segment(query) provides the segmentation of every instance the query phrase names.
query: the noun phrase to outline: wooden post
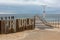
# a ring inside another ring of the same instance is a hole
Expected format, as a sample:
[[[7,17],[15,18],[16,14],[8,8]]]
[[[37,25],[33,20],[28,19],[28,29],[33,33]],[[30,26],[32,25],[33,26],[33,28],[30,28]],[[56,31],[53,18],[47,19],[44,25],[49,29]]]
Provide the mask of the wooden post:
[[[0,21],[0,35],[1,33],[1,19]]]
[[[16,28],[17,32],[21,31],[22,30],[21,26],[22,27],[21,23],[21,19],[16,19]]]
[[[9,15],[8,19],[9,17],[9,33],[11,33],[11,17]]]
[[[9,19],[8,21],[6,16],[5,19],[5,32],[6,34],[10,32],[8,32],[9,30]]]
[[[21,28],[22,30],[20,31],[24,30],[23,27],[23,19],[21,19],[22,23],[21,21],[22,25],[21,23],[22,27]]]
[[[23,30],[22,25],[22,19],[19,19],[19,31],[22,31]]]
[[[25,23],[25,29],[26,31],[27,20],[25,19],[24,25]]]
[[[5,32],[5,21],[3,19],[1,22],[1,34],[4,34]]]
[[[24,19],[22,19],[22,26],[23,30],[25,30],[24,27]]]
[[[19,29],[18,28],[19,26],[18,19],[16,19],[16,31],[17,33]]]
[[[32,28],[30,29],[34,29],[35,27],[35,19],[33,18],[31,19],[31,23],[32,27],[31,25]]]
[[[35,27],[35,20],[36,20],[34,15],[34,29]]]
[[[27,18],[27,30],[29,30],[29,18]]]
[[[23,30],[22,25],[22,19],[19,20],[21,20],[20,25],[21,23],[20,31],[22,31]]]
[[[24,31],[26,26],[26,21],[25,18],[23,23],[24,25]]]
[[[54,24],[56,29],[56,17],[54,21],[55,23]]]
[[[31,21],[29,17],[29,24],[27,25],[29,25],[28,29],[31,29]]]
[[[17,22],[18,26],[18,31],[21,31],[20,27],[21,29],[21,27],[20,23],[21,24],[20,20],[22,19],[18,19],[18,24]]]
[[[33,19],[31,17],[30,22],[31,22],[30,25],[31,25],[30,29],[33,29]]]
[[[4,22],[3,17],[1,17],[1,34],[4,34],[5,32],[5,20]]]
[[[10,33],[12,33],[16,32],[16,19],[15,21],[13,16],[11,16],[10,25]]]
[[[25,19],[25,30],[27,30],[27,19]]]
[[[59,27],[59,16],[58,18],[58,29]]]

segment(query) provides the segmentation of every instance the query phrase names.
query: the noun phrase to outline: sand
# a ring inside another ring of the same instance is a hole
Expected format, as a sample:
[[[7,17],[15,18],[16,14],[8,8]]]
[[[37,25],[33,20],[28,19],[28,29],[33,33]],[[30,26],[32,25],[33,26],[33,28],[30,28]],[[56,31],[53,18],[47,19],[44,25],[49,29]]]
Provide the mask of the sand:
[[[25,32],[17,32],[17,33],[5,34],[0,35],[0,40],[19,40],[25,38],[25,36],[29,35]]]
[[[33,30],[28,30],[21,32],[9,34],[5,34],[3,35],[4,34],[0,35],[0,40],[60,40],[60,32],[56,31],[46,30],[37,29]]]

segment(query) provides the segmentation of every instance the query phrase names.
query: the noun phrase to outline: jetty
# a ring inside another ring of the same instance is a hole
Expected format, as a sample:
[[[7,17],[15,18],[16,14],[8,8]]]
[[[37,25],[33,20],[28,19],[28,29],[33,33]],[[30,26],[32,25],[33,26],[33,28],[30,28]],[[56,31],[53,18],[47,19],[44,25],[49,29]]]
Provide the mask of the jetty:
[[[1,18],[0,23],[0,34],[6,34],[19,32],[27,30],[32,30],[36,28],[42,29],[46,29],[55,28],[57,27],[48,22],[41,16],[36,15],[30,18],[22,18],[14,19],[14,16],[4,17],[0,17]]]

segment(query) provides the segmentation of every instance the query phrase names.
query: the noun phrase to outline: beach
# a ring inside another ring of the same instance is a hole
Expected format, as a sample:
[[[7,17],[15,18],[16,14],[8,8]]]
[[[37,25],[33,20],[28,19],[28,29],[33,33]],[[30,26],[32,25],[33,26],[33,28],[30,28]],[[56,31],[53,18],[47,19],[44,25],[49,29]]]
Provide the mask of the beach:
[[[59,29],[60,26],[60,25],[59,25],[56,23],[50,22],[49,25],[50,23],[53,27],[46,26],[41,20],[36,20],[35,25],[35,29],[31,30],[27,30],[20,32],[13,33],[7,34],[0,34],[0,40],[60,40],[60,27]]]
[[[58,32],[58,31],[51,31],[51,30],[41,30],[41,29],[35,28],[34,30],[27,30],[22,32],[12,33],[11,34],[2,34],[2,35],[0,35],[0,40],[60,40],[60,31]],[[54,30],[54,29],[53,29]],[[60,30],[60,29],[59,30]]]

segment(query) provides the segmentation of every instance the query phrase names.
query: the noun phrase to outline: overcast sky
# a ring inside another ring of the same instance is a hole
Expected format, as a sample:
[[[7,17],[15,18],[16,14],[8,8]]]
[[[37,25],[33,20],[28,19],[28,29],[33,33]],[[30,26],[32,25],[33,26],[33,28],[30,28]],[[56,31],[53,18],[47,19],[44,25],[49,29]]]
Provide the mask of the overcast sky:
[[[0,0],[0,4],[13,4],[17,5],[15,4],[22,5],[20,4],[25,5],[30,4],[41,5],[45,5],[53,7],[57,6],[55,7],[60,7],[60,0]]]
[[[60,0],[0,0],[0,4],[11,5],[46,5],[47,7],[60,8]]]

